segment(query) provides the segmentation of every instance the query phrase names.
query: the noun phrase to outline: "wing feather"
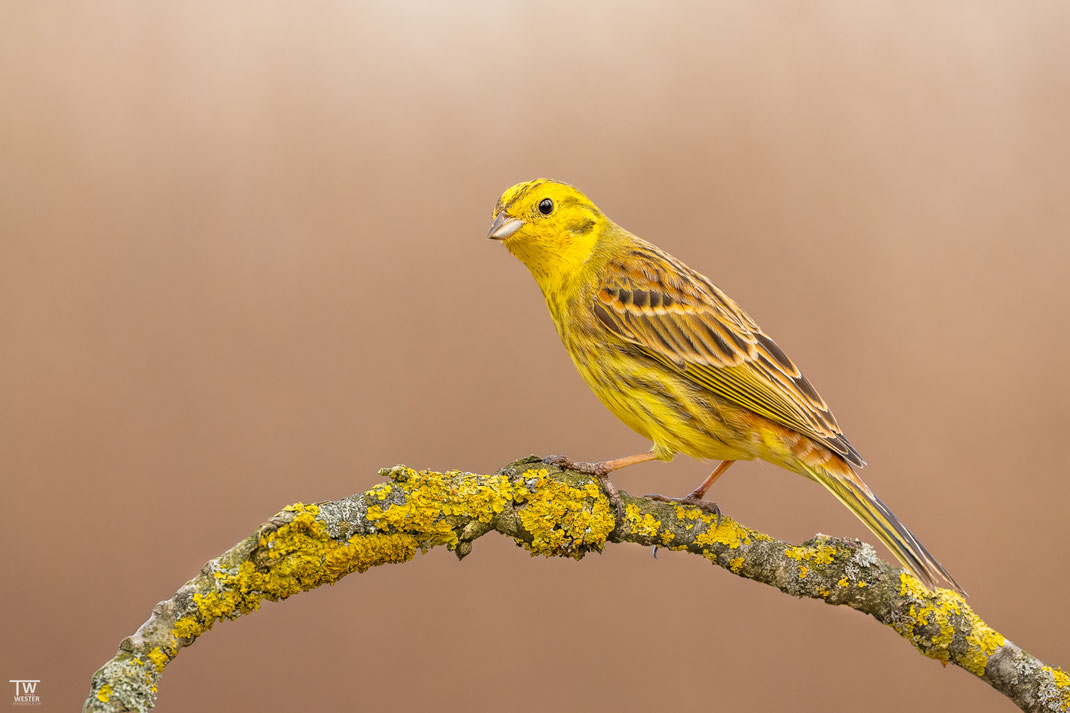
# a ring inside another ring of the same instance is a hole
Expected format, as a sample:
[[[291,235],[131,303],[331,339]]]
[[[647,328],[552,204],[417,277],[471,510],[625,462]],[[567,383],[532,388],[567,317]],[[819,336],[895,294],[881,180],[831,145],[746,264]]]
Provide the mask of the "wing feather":
[[[689,379],[723,398],[814,439],[859,467],[865,463],[843,434],[826,403],[790,359],[742,309],[708,279],[648,244],[640,244],[624,258],[609,262],[593,308],[597,319],[612,333],[646,353],[681,370]]]

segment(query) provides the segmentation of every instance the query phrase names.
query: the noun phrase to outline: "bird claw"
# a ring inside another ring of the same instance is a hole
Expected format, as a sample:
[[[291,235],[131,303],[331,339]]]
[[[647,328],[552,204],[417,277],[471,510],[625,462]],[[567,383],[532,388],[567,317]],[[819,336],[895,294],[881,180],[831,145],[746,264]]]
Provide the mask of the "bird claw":
[[[602,485],[610,502],[615,508],[618,521],[622,522],[624,518],[623,504],[617,489],[608,478],[609,470],[604,463],[593,463],[574,460],[564,455],[551,455],[542,459],[544,463],[575,472],[591,475],[597,478]]]
[[[607,475],[594,474],[602,485],[610,502],[615,508],[618,523],[624,522],[624,513],[623,504],[619,492],[609,479]]]
[[[659,494],[648,494],[643,497],[656,501],[672,503],[697,507],[713,515],[714,517],[714,529],[718,529],[722,516],[721,509],[717,503],[704,500],[693,495],[690,495],[678,498],[674,498]]]

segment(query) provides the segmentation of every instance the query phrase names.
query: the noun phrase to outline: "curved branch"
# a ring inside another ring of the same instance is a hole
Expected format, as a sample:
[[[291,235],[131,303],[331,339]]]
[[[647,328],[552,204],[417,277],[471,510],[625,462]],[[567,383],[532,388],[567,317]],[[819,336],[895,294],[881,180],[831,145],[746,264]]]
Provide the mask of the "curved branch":
[[[506,466],[496,475],[420,472],[401,466],[381,471],[390,481],[339,501],[290,505],[241,542],[208,563],[170,599],[156,604],[149,619],[121,643],[117,654],[94,674],[84,712],[146,711],[154,707],[159,679],[167,663],[219,621],[255,611],[263,600],[277,601],[378,565],[409,561],[417,551],[443,545],[462,558],[471,551],[472,541],[493,530],[512,538],[533,554],[579,558],[611,542],[627,542],[695,553],[738,575],[770,585],[790,594],[854,608],[895,629],[924,655],[969,670],[1026,711],[1070,711],[1070,675],[1048,666],[985,624],[956,593],[944,588],[933,594],[898,566],[880,560],[869,544],[820,536],[798,545],[777,540],[725,517],[715,526],[711,515],[693,507],[623,496],[625,519],[617,524],[607,500],[594,478],[544,465],[536,456]]]

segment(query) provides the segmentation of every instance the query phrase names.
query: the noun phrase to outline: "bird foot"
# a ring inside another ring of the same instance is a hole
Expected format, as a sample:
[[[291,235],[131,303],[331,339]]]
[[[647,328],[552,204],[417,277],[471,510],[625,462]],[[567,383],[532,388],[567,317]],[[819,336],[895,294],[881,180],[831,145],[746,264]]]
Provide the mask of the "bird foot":
[[[618,490],[609,479],[608,475],[611,471],[604,462],[600,463],[593,463],[581,461],[576,461],[564,455],[551,455],[543,459],[544,463],[565,469],[594,476],[599,480],[610,502],[614,506],[618,521],[623,521],[624,517],[623,504]]]
[[[610,471],[605,462],[597,462],[595,463],[575,460],[565,455],[551,455],[543,458],[543,462],[549,465],[553,465],[563,469],[595,476],[601,478],[607,475]]]
[[[645,498],[661,502],[675,503],[685,505],[695,506],[713,515],[715,519],[714,523],[715,529],[719,526],[721,519],[721,510],[717,503],[704,500],[700,497],[693,494],[678,498],[674,498],[659,494],[646,494]]]

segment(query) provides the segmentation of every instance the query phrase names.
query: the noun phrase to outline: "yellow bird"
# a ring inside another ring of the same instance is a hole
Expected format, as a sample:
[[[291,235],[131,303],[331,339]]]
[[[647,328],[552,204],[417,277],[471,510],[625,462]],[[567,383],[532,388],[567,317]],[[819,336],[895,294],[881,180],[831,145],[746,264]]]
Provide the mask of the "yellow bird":
[[[846,438],[824,400],[775,342],[730,298],[702,274],[612,222],[579,190],[558,181],[538,179],[511,186],[498,200],[488,237],[499,241],[528,268],[541,289],[561,339],[578,370],[602,403],[629,427],[654,443],[649,452],[593,464],[555,455],[551,462],[598,476],[620,512],[620,497],[607,475],[624,466],[656,459],[669,461],[678,453],[723,461],[704,482],[684,498],[649,497],[702,506],[719,513],[716,505],[701,500],[709,487],[734,461],[761,459],[800,474],[823,485],[879,537],[904,566],[932,590],[943,581],[961,593],[962,588],[852,469],[866,464]]]

